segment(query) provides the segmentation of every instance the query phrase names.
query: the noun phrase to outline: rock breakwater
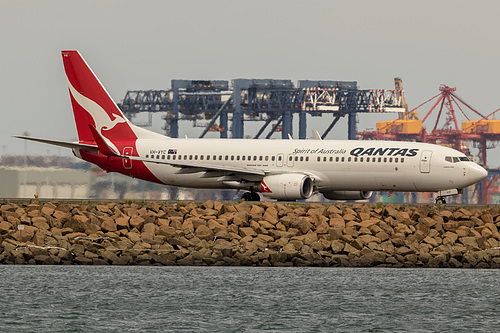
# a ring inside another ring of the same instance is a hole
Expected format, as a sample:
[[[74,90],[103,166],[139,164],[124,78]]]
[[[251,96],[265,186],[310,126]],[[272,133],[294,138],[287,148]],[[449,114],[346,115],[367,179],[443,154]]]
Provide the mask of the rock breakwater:
[[[87,204],[58,202],[0,203],[0,264],[49,264],[114,265],[241,265],[264,266],[409,267],[500,268],[500,207],[466,207],[389,205],[377,204],[290,204],[270,202],[254,203],[224,203],[208,201],[203,203],[138,203],[134,202]]]

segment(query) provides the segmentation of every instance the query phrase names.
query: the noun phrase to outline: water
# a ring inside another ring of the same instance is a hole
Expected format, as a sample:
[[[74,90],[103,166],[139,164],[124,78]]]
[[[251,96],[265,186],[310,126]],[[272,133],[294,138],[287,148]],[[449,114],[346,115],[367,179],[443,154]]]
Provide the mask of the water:
[[[406,269],[290,268],[220,267],[141,267],[81,266],[0,266],[0,332],[142,332],[146,331],[211,332],[362,332],[405,331],[422,332],[461,331],[500,331],[500,270]]]

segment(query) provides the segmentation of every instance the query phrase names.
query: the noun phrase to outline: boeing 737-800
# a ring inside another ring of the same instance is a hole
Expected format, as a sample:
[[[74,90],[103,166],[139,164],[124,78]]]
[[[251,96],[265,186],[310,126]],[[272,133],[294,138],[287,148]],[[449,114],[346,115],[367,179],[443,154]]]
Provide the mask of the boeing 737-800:
[[[127,120],[78,51],[62,51],[62,55],[79,141],[67,142],[25,137],[21,138],[71,148],[77,157],[97,165],[108,172],[118,172],[125,175],[157,183],[182,187],[245,190],[243,200],[260,200],[259,192],[266,198],[281,200],[298,200],[307,199],[319,192],[330,200],[351,200],[368,199],[374,191],[439,192],[438,200],[443,203],[445,196],[460,193],[462,189],[487,177],[487,171],[470,160],[462,153],[450,148],[426,143],[383,141],[309,140],[268,140],[264,142],[250,139],[187,139],[171,138],[136,126]]]

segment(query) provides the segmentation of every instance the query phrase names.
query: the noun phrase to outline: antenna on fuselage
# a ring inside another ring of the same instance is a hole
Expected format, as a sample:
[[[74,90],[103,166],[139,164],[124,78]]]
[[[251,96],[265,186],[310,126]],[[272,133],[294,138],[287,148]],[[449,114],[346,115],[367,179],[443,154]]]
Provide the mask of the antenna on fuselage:
[[[322,140],[321,136],[317,130],[313,129],[312,132],[312,139],[315,140]]]

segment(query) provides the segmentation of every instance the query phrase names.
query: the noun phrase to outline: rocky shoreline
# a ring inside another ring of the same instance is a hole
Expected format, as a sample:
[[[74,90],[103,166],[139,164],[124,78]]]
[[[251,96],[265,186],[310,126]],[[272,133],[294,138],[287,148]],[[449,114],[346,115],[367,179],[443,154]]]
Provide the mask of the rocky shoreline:
[[[500,207],[488,207],[419,206],[386,204],[303,204],[270,202],[254,203],[243,202],[227,203],[209,201],[202,203],[115,202],[107,203],[91,203],[41,202],[0,202],[0,264],[37,264],[52,265],[65,264],[88,265],[210,265],[366,267],[435,267],[468,268],[500,268]]]

